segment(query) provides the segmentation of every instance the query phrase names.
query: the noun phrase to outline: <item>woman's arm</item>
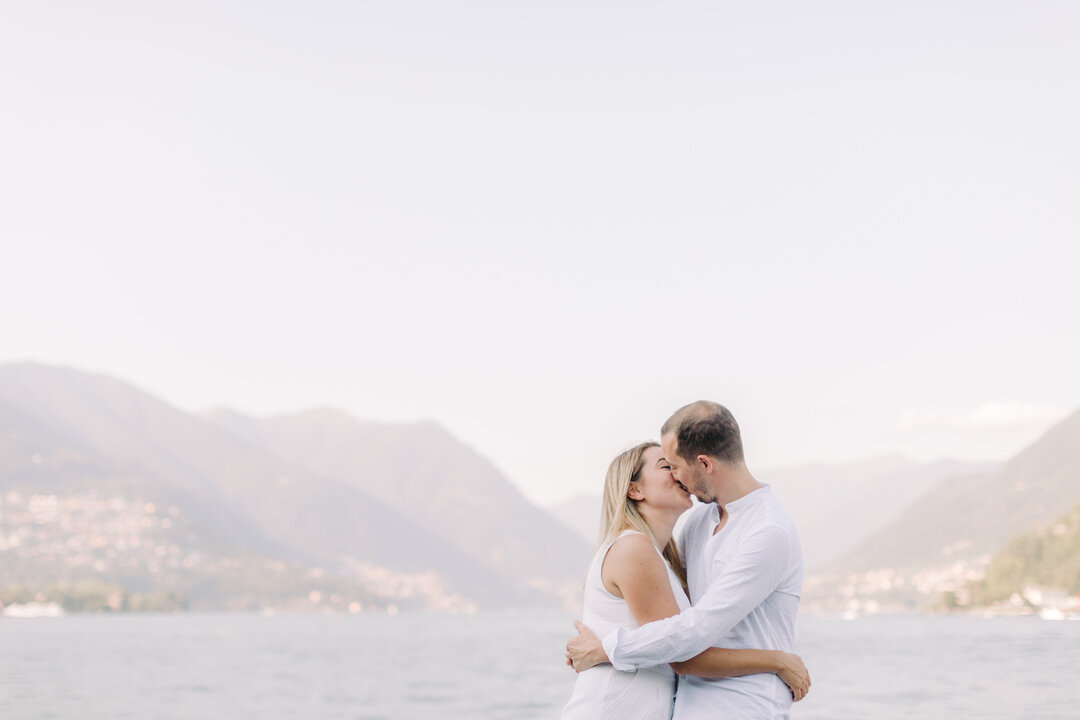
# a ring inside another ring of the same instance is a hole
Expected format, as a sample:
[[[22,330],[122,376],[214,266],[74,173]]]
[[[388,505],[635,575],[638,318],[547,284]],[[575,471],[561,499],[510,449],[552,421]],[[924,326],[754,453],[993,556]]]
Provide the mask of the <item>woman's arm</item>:
[[[612,545],[601,569],[601,578],[608,591],[625,599],[635,620],[639,625],[678,614],[679,608],[671,589],[666,566],[646,536],[634,534],[625,536]],[[799,656],[780,651],[747,649],[726,649],[713,647],[688,660],[670,664],[678,674],[715,678],[731,677],[766,672],[776,673],[789,687],[797,701],[805,695],[809,687],[809,676]]]

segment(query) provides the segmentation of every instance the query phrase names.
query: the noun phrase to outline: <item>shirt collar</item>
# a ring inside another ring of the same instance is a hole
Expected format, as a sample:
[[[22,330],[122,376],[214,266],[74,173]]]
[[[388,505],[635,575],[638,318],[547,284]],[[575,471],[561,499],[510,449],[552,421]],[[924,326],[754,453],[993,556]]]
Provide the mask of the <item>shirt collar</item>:
[[[770,484],[763,484],[763,486],[745,495],[738,499],[727,504],[724,508],[730,513],[736,510],[756,504],[772,493]]]

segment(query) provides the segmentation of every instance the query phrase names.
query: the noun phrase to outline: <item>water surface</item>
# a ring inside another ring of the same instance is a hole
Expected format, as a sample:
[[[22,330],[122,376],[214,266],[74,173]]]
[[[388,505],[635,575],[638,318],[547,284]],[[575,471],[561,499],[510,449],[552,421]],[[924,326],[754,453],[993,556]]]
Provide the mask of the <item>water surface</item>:
[[[575,677],[562,663],[562,649],[574,619],[565,613],[446,616],[404,613],[397,616],[195,614],[175,615],[77,615],[54,619],[0,619],[0,715],[20,720],[157,718],[364,719],[526,720],[558,717]],[[792,717],[801,720],[978,718],[982,720],[1080,719],[1080,622],[1049,622],[1038,619],[895,616],[848,621],[803,615],[798,622],[799,650],[810,668],[814,685],[808,698],[795,706]]]

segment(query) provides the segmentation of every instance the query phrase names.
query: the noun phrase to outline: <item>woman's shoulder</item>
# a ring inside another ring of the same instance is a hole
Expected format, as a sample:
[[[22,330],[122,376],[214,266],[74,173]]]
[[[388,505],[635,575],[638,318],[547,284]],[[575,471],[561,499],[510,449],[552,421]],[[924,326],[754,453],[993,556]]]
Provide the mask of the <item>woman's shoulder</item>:
[[[614,536],[610,536],[599,544],[593,556],[593,565],[598,568],[607,564],[608,556],[619,556],[641,546],[642,541],[648,542],[647,537],[638,530],[626,529]]]
[[[637,530],[625,530],[613,540],[607,553],[608,560],[619,561],[639,559],[643,554],[648,557],[655,556],[659,558],[659,554],[649,537]]]
[[[607,591],[616,597],[623,597],[622,593],[615,590],[625,581],[631,581],[635,578],[648,577],[658,577],[666,572],[664,560],[647,536],[637,531],[621,533],[612,543],[601,565],[601,579]]]

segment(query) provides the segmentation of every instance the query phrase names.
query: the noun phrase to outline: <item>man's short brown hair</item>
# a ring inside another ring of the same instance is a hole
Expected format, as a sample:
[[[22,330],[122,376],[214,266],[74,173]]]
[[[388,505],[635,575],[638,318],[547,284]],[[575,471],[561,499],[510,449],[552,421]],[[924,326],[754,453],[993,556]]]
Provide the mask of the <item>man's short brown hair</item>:
[[[742,441],[739,427],[731,412],[725,407],[717,403],[706,401],[698,401],[680,408],[665,422],[661,429],[661,437],[673,433],[677,442],[677,454],[685,460],[691,461],[699,455],[707,455],[730,464],[740,463],[744,460]]]

